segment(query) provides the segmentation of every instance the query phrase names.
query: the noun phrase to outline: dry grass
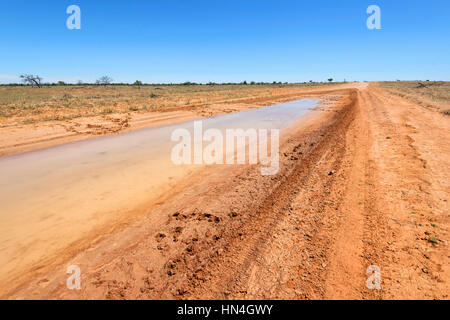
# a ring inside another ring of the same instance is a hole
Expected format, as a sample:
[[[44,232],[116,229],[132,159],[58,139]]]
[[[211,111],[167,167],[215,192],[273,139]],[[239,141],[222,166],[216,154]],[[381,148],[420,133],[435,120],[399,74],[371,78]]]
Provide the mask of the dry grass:
[[[382,87],[392,93],[412,101],[426,107],[434,108],[447,115],[450,115],[450,82],[441,82],[419,81],[398,81],[396,82],[381,82],[374,84]]]
[[[51,86],[40,88],[17,86],[0,86],[0,126],[32,123],[55,120],[67,120],[82,117],[89,117],[104,114],[138,112],[144,112],[154,110],[201,104],[209,104],[243,98],[261,97],[296,93],[300,89],[334,84],[292,84],[286,85],[274,84],[272,85],[193,85],[185,86],[181,85],[167,86],[117,86],[113,85],[109,86]]]

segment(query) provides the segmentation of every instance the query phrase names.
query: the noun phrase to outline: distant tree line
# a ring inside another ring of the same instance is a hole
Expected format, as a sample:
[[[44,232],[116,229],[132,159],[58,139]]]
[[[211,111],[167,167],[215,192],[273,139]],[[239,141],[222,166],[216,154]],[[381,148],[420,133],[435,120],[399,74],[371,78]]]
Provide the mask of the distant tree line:
[[[283,82],[279,81],[267,82],[243,81],[238,83],[236,82],[225,82],[219,83],[213,82],[203,83],[199,83],[188,81],[181,83],[144,83],[138,79],[133,83],[114,83],[112,78],[106,75],[99,78],[94,83],[84,82],[80,80],[76,83],[67,83],[63,81],[59,81],[55,83],[44,83],[43,78],[37,75],[24,74],[20,76],[22,83],[3,84],[3,86],[34,86],[40,88],[43,86],[78,86],[82,85],[87,86],[87,85],[91,86],[95,85],[102,86],[114,85],[115,86],[135,86],[139,88],[142,86],[198,86],[203,85],[207,86],[224,85],[288,85],[312,83],[324,83],[322,82],[314,82],[312,79],[308,82]],[[332,82],[333,78],[329,78],[328,81]]]

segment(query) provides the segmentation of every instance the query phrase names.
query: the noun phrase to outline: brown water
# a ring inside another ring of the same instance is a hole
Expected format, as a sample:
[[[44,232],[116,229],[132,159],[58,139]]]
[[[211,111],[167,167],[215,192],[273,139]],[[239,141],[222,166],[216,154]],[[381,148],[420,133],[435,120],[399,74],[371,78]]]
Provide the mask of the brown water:
[[[34,265],[42,262],[89,235],[138,213],[146,213],[154,202],[161,201],[163,195],[168,193],[185,177],[196,172],[200,166],[175,166],[170,159],[171,149],[177,143],[170,140],[171,134],[175,129],[184,128],[193,131],[193,121],[96,138],[67,144],[36,151],[0,158],[0,285]],[[243,112],[202,119],[204,129],[216,128],[221,130],[239,128],[271,129],[276,128],[283,129],[317,105],[317,100],[301,100]]]

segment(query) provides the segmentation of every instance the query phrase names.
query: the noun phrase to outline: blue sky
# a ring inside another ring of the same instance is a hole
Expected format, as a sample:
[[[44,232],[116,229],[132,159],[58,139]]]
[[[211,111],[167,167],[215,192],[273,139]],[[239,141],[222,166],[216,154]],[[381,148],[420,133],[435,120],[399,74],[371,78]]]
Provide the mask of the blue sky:
[[[109,75],[118,82],[130,82],[138,79],[147,82],[181,82],[188,81],[203,82],[280,81],[299,82],[312,80],[323,81],[330,77],[339,80],[382,80],[411,79],[450,80],[450,0],[371,0],[258,1],[210,0],[206,1],[186,0],[181,1],[165,0],[56,0],[52,1],[0,0],[0,83],[17,82],[17,75],[24,73],[40,74],[48,83],[60,80],[69,82],[92,81],[103,75]],[[81,30],[67,30],[66,25],[66,8],[73,3],[81,7]],[[367,30],[367,6],[375,4],[381,8],[382,30]]]

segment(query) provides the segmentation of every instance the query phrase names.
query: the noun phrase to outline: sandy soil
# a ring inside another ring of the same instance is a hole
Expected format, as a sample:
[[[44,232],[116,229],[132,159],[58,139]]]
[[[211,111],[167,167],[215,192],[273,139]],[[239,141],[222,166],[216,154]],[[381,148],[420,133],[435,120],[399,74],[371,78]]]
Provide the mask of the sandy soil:
[[[3,287],[0,296],[4,298],[61,299],[314,299],[448,299],[449,289],[448,239],[450,188],[450,173],[449,118],[443,114],[413,103],[378,87],[357,84],[332,93],[328,101],[290,128],[281,145],[280,172],[275,176],[261,176],[253,166],[213,166],[185,181],[163,201],[149,208],[146,214],[70,255],[62,262],[40,266]],[[72,292],[66,288],[66,266],[76,264],[82,269],[82,290]],[[382,290],[368,290],[366,269],[372,265],[380,266]]]

